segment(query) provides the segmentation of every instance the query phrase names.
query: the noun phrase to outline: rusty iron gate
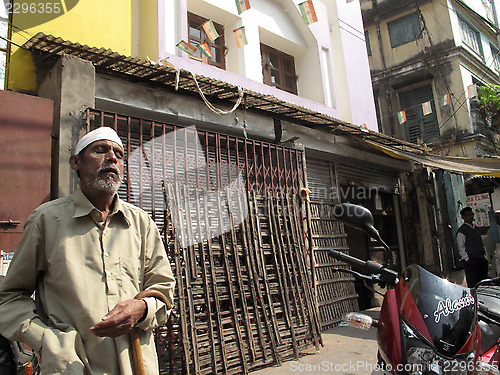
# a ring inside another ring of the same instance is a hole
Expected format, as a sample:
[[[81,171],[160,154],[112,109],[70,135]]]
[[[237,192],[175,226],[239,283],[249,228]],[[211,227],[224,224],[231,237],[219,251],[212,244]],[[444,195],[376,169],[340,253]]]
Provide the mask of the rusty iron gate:
[[[315,201],[311,202],[310,207],[311,215],[312,246],[314,257],[314,274],[317,299],[322,331],[330,328],[340,322],[345,313],[359,310],[357,299],[358,297],[353,283],[354,278],[348,274],[332,270],[339,266],[350,268],[344,264],[335,260],[328,256],[328,251],[332,249],[344,252],[348,252],[347,235],[344,230],[343,224],[335,219],[334,210],[336,203],[332,201]]]
[[[262,142],[167,124],[91,109],[87,111],[87,131],[100,126],[112,126],[125,142],[127,161],[125,180],[119,195],[150,213],[164,236],[177,283],[173,312],[167,326],[158,330],[157,335],[161,373],[230,374],[245,373],[258,368],[279,363],[284,359],[297,358],[303,348],[321,344],[319,318],[304,246],[304,236],[311,224],[304,213],[307,202],[300,199],[299,189],[304,186],[303,155],[301,151]]]

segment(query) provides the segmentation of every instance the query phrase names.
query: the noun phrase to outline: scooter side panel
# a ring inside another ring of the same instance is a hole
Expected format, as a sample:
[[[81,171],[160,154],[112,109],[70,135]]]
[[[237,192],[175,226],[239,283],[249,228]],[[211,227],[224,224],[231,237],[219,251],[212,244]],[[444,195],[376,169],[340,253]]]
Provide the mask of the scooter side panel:
[[[386,293],[381,308],[379,319],[379,325],[377,329],[377,338],[382,358],[394,368],[401,362],[401,345],[399,319],[397,302],[395,290],[390,288]]]

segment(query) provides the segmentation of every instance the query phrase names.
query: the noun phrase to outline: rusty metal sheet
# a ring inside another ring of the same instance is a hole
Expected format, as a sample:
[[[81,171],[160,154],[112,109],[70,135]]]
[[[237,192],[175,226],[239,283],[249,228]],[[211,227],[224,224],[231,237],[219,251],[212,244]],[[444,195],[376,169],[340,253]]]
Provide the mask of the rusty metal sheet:
[[[8,91],[0,91],[0,250],[9,252],[14,251],[20,239],[25,221],[33,210],[42,203],[49,200],[50,192],[51,137],[53,117],[53,101],[41,98]]]

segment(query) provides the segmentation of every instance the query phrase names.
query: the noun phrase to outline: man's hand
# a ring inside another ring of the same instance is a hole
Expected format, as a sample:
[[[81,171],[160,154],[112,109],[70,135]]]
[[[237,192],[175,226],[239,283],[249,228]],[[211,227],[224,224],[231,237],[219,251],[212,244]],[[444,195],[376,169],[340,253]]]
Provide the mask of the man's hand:
[[[102,337],[110,337],[115,338],[127,334],[146,313],[147,306],[145,300],[135,299],[131,299],[119,303],[107,314],[99,322],[89,329],[94,335]]]

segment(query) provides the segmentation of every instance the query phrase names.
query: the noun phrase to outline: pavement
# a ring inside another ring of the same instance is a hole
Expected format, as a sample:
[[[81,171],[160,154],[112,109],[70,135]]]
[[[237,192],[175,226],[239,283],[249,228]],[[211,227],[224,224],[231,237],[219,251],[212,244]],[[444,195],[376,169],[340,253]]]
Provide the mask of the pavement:
[[[339,325],[326,331],[322,332],[323,346],[318,351],[314,347],[306,350],[298,360],[284,362],[279,366],[270,367],[250,373],[251,375],[312,374],[367,375],[374,375],[383,373],[377,367],[377,352],[376,327],[369,330],[363,330],[343,325]],[[362,311],[366,314],[378,319],[380,307]]]

